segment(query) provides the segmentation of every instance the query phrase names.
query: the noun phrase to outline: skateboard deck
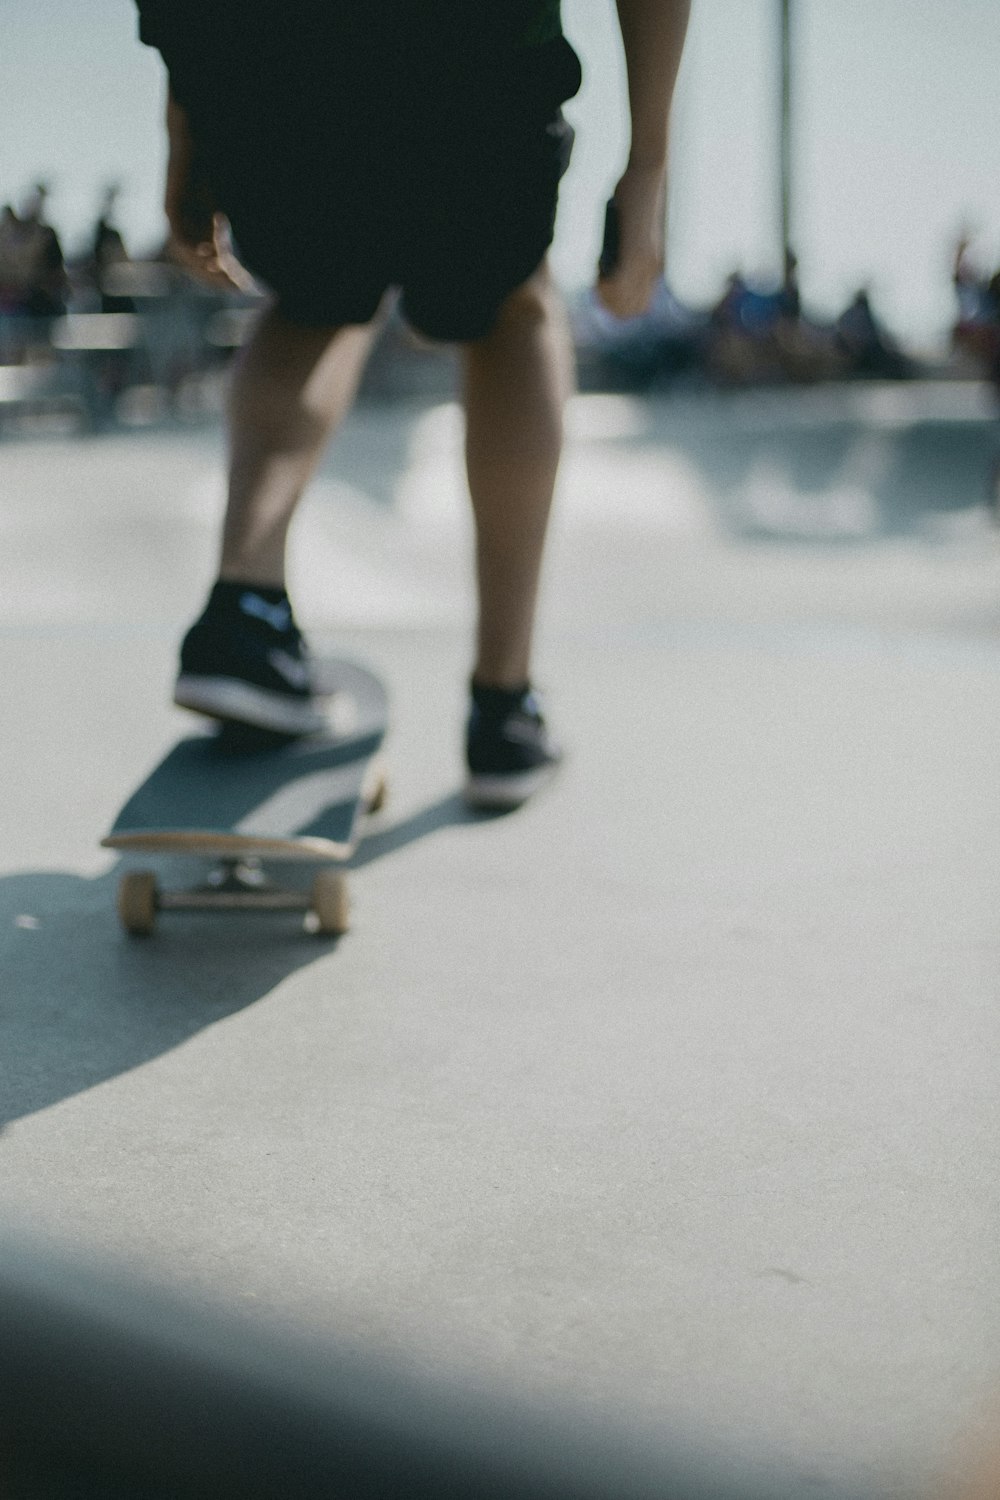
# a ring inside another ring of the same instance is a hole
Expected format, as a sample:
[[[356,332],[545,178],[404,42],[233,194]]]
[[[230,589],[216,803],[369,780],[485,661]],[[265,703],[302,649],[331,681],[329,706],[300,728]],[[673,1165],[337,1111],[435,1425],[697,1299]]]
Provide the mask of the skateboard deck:
[[[119,915],[129,934],[151,933],[159,910],[258,910],[310,911],[317,930],[324,933],[346,932],[349,922],[346,878],[341,868],[355,850],[365,814],[382,804],[385,786],[378,759],[387,727],[387,697],[382,683],[367,668],[340,659],[323,662],[324,678],[332,693],[329,730],[294,739],[230,723],[180,740],[127,800],[101,844],[121,852],[200,857],[211,864],[206,883],[187,890],[162,889],[152,870],[128,870],[119,882]],[[319,865],[309,893],[272,881],[263,867],[283,863]]]

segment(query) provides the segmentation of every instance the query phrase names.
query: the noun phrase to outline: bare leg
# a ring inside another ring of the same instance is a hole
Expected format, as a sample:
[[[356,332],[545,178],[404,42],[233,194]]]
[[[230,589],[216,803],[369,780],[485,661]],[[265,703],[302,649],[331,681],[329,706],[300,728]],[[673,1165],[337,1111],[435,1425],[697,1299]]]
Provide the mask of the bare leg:
[[[287,533],[294,510],[333,430],[350,407],[373,336],[373,325],[315,329],[290,323],[273,308],[264,313],[235,370],[229,402],[230,449],[229,496],[222,541],[220,576],[227,580],[283,587]]]
[[[479,615],[474,676],[479,683],[497,687],[516,687],[529,680],[532,637],[545,536],[562,444],[562,412],[571,381],[572,359],[563,310],[545,264],[507,299],[489,336],[463,346],[465,384],[467,472],[475,519]]]

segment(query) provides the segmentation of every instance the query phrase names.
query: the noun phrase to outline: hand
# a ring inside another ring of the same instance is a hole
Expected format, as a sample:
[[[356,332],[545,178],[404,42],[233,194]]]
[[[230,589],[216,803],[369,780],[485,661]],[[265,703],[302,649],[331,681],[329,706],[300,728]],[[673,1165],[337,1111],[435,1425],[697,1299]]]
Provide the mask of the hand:
[[[199,282],[220,291],[253,292],[256,287],[253,279],[233,253],[227,219],[217,210],[210,183],[199,168],[196,148],[185,113],[172,97],[168,101],[167,117],[169,149],[164,206],[170,229],[169,253],[176,262]]]
[[[597,299],[619,320],[639,316],[648,309],[655,288],[664,273],[666,178],[665,167],[652,167],[628,167],[615,189],[614,200],[618,215],[619,253],[616,265],[606,276],[599,275],[596,284]]]

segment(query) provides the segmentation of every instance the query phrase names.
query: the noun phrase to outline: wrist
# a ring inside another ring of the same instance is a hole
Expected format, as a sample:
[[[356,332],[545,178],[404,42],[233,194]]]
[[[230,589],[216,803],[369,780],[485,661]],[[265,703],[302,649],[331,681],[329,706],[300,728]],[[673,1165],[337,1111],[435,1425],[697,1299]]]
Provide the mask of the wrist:
[[[167,95],[166,112],[166,126],[168,138],[172,144],[190,141],[190,130],[187,114],[183,107],[179,104],[171,92]]]

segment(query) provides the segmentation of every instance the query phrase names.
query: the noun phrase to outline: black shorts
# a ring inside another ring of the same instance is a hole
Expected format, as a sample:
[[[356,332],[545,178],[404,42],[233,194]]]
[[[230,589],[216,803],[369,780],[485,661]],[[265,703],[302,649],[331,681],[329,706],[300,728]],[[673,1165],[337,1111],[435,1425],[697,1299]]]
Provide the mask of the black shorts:
[[[389,288],[400,288],[404,315],[414,328],[432,339],[468,341],[487,334],[504,299],[536,270],[552,241],[560,180],[569,162],[574,135],[559,106],[580,87],[579,63],[568,43],[561,38],[495,65],[444,78],[442,88],[413,87],[390,71],[362,71],[363,83],[344,73],[321,89],[300,73],[296,84],[257,69],[249,78],[222,73],[223,83],[200,70],[206,86],[189,85],[183,98],[220,208],[227,214],[242,261],[273,292],[287,318],[313,327],[367,323]]]

